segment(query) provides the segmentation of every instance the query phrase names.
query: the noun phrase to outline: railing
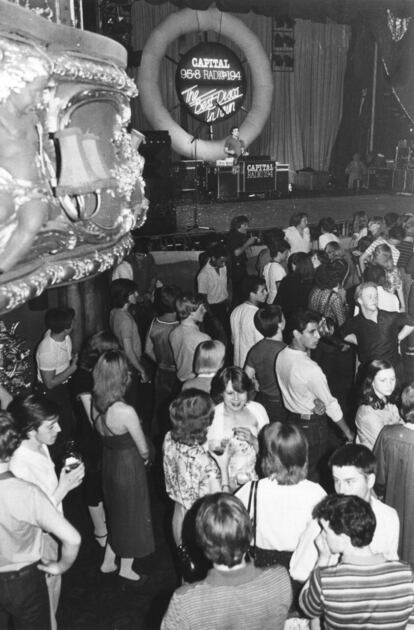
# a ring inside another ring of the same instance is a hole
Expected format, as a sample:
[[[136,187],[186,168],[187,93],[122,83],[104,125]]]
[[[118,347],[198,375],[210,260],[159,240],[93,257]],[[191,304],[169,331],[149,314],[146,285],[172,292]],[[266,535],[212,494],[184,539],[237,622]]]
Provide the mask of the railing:
[[[212,244],[218,242],[223,243],[228,233],[212,229],[206,230],[192,231],[158,235],[145,236],[135,235],[134,239],[137,249],[144,243],[148,246],[149,251],[204,251]],[[342,221],[337,223],[338,237],[347,237],[352,235],[352,225],[351,221]],[[249,228],[249,233],[259,238],[258,244],[264,244],[263,238],[265,233],[270,232],[272,228]],[[317,226],[310,225],[312,241],[317,241],[319,234]]]

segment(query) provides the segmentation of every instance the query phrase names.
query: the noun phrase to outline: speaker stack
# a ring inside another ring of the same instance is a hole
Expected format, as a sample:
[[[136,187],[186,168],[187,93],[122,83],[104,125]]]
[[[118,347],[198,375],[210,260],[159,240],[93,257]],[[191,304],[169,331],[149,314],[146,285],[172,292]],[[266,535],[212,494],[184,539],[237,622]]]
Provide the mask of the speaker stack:
[[[168,131],[160,130],[142,131],[146,141],[140,144],[139,151],[145,159],[143,174],[146,185],[145,194],[149,201],[149,209],[146,222],[139,232],[146,234],[163,234],[176,232],[176,215],[173,200],[172,158],[171,139]]]

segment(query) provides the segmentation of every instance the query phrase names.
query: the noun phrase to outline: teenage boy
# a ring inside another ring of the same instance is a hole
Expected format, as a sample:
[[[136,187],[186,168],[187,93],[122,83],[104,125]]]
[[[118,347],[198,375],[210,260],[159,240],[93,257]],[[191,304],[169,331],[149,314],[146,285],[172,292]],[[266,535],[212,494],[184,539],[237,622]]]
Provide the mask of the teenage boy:
[[[60,423],[61,431],[55,443],[50,449],[51,456],[55,463],[60,464],[67,441],[73,437],[76,422],[69,387],[69,380],[77,369],[78,355],[72,353],[72,344],[71,335],[75,311],[69,307],[61,307],[47,310],[45,317],[46,331],[36,351],[37,375],[37,390],[59,406]]]
[[[291,601],[291,586],[286,570],[280,566],[264,569],[255,567],[253,563],[245,561],[252,537],[252,527],[248,513],[240,499],[224,492],[205,496],[196,515],[196,538],[200,547],[208,559],[213,563],[213,567],[202,581],[182,586],[174,593],[161,626],[161,630],[221,630],[225,628],[245,628],[251,630],[283,630]]]
[[[250,349],[256,342],[260,341],[263,337],[256,328],[254,324],[254,316],[259,307],[265,303],[267,295],[265,281],[257,276],[247,276],[244,282],[244,289],[245,301],[233,310],[230,317],[230,322],[232,337],[234,348],[234,365],[243,368],[247,354]]]
[[[318,550],[318,564],[301,593],[299,603],[306,615],[313,618],[323,616],[325,630],[351,630],[363,628],[377,629],[386,628],[407,628],[407,622],[413,622],[414,591],[412,571],[408,564],[395,560],[388,560],[381,554],[372,552],[371,544],[376,527],[376,519],[370,503],[356,496],[332,495],[323,499],[315,508],[313,514],[318,521],[321,531],[316,543]],[[341,556],[337,566],[329,566],[332,554]]]
[[[249,350],[244,367],[245,372],[257,383],[258,390],[255,400],[264,406],[271,421],[282,421],[286,419],[286,411],[283,405],[281,395],[276,377],[275,368],[276,357],[285,346],[282,337],[285,322],[281,308],[275,305],[267,305],[257,310],[254,316],[254,326],[264,338],[258,342]]]
[[[51,626],[48,592],[46,582],[46,574],[58,575],[66,571],[73,563],[77,556],[81,540],[79,534],[38,487],[14,476],[9,469],[9,461],[21,441],[12,417],[9,413],[0,411],[0,596],[0,628],[7,628],[10,621],[14,627],[29,630],[50,630]],[[60,561],[42,561],[43,543],[43,532],[47,532],[54,536],[61,544]]]
[[[376,526],[370,546],[373,554],[382,554],[388,560],[398,559],[399,523],[397,512],[377,499],[373,493],[376,475],[376,459],[372,452],[365,445],[347,444],[334,452],[329,461],[336,492],[346,495],[356,495],[370,504],[376,517]],[[317,561],[317,552],[315,541],[321,531],[317,520],[313,519],[303,534],[297,547],[291,559],[290,568],[290,573],[293,578],[303,582],[307,580]],[[330,564],[335,565],[338,561],[338,556],[333,554],[330,560]]]

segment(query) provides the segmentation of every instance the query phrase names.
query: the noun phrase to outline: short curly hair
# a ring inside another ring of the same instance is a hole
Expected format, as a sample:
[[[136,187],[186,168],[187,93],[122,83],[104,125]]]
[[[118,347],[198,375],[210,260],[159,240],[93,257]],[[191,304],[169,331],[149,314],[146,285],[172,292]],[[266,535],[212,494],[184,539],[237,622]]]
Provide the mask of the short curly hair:
[[[313,517],[319,520],[321,519],[328,522],[331,529],[336,535],[345,534],[350,538],[352,546],[360,548],[368,546],[372,541],[376,526],[376,518],[371,506],[368,502],[356,496],[347,496],[339,494],[337,495],[329,495],[316,505],[313,511]]]
[[[18,428],[15,423],[13,416],[8,412],[0,410],[0,462],[4,463],[8,462],[15,451],[18,447],[21,441],[21,436]]]
[[[194,388],[188,388],[176,397],[176,398],[170,405],[169,410],[172,427],[171,430],[171,436],[174,440],[188,445],[201,444],[206,443],[208,427],[211,425],[214,415],[214,404],[210,396],[206,393]]]
[[[232,495],[224,493],[217,493],[205,496],[197,512],[196,521],[196,540],[207,558],[214,563],[231,567],[240,564],[249,548],[253,533],[249,515],[241,500]]]

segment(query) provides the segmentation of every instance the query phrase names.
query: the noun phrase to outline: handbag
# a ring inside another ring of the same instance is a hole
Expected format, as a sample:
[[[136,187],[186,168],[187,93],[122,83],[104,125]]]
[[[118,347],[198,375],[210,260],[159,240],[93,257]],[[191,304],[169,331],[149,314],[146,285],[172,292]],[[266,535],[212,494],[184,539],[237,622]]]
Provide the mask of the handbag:
[[[278,550],[265,549],[257,546],[256,540],[257,522],[257,497],[259,481],[257,480],[251,482],[247,511],[251,517],[253,529],[253,545],[250,546],[249,551],[249,555],[254,561],[255,567],[270,567],[279,564],[288,568],[292,553]],[[253,514],[250,513],[253,504]]]
[[[206,558],[201,550],[192,544],[182,543],[176,547],[177,556],[180,574],[185,582],[190,583],[204,579],[206,576],[208,571],[211,567],[210,561]]]

